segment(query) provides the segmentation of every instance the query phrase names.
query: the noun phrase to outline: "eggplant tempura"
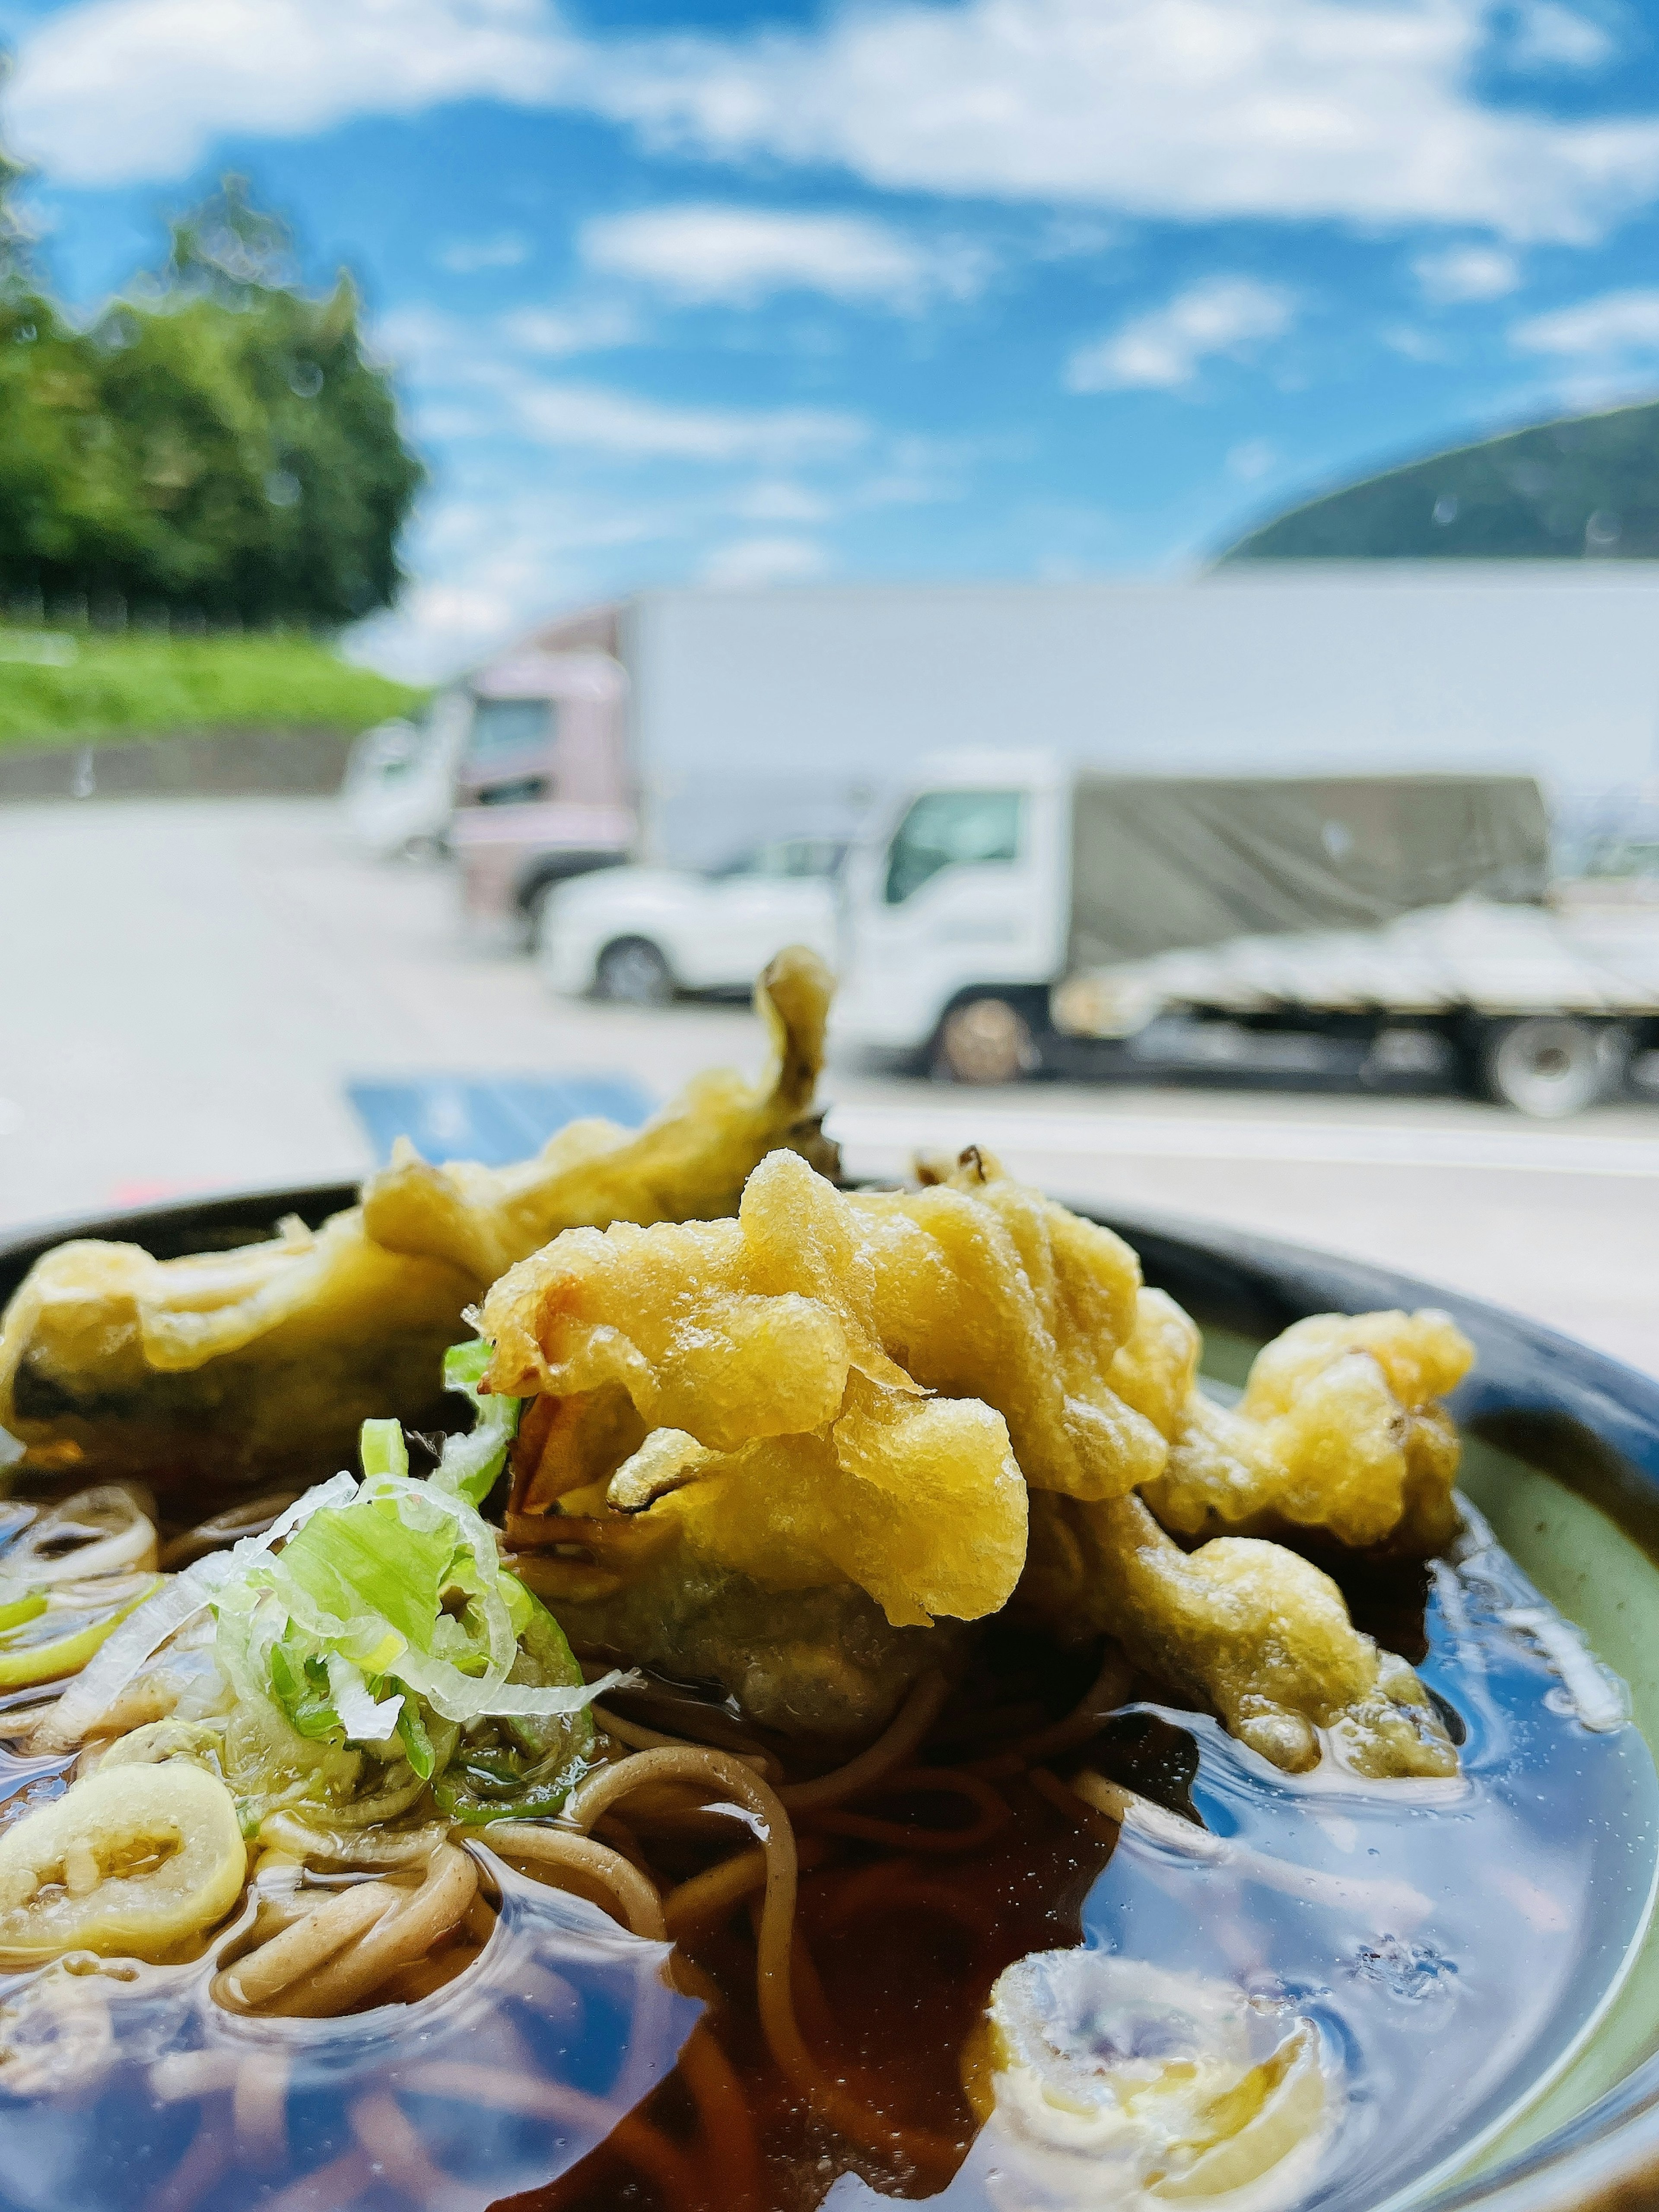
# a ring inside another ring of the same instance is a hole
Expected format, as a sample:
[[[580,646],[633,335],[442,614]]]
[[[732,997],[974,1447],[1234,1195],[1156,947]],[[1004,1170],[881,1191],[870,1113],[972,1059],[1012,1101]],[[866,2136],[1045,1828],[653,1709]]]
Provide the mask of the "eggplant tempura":
[[[33,1267],[0,1323],[0,1424],[41,1463],[167,1482],[199,1474],[228,1487],[253,1478],[307,1481],[349,1456],[361,1420],[395,1412],[416,1426],[442,1426],[444,1404],[435,1385],[443,1349],[460,1334],[462,1313],[507,1267],[570,1225],[696,1218],[732,1212],[749,1172],[776,1145],[797,1145],[812,1159],[830,1161],[811,1110],[832,983],[817,956],[797,947],[779,955],[758,981],[755,1000],[771,1038],[771,1063],[756,1086],[731,1071],[708,1071],[638,1133],[594,1118],[568,1126],[535,1159],[497,1170],[464,1162],[432,1166],[401,1141],[389,1166],[367,1181],[359,1204],[311,1231],[295,1218],[271,1242],[159,1262],[139,1246],[80,1240],[55,1248]]]

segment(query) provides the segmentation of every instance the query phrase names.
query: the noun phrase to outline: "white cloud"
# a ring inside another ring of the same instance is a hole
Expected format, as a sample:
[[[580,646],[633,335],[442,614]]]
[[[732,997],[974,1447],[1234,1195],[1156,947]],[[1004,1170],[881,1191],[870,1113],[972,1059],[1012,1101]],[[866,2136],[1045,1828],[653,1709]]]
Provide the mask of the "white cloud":
[[[962,295],[974,289],[983,267],[980,257],[958,246],[927,250],[881,222],[852,215],[774,210],[735,205],[688,203],[605,217],[587,223],[580,234],[580,251],[589,265],[605,273],[643,282],[690,301],[746,305],[782,290],[809,290],[845,301],[913,307],[936,292]]]
[[[744,410],[672,405],[607,387],[544,382],[507,374],[499,378],[501,392],[522,431],[544,445],[604,452],[636,460],[675,459],[714,464],[750,462],[775,465],[811,458],[832,458],[849,452],[863,441],[866,427],[855,417],[828,410],[801,409]]]
[[[1531,0],[1519,9],[1514,31],[1504,57],[1510,67],[1530,73],[1545,74],[1566,70],[1582,71],[1602,68],[1614,58],[1619,45],[1605,25],[1553,0]]]
[[[627,345],[643,336],[643,326],[635,310],[621,302],[578,301],[556,306],[511,310],[482,324],[450,313],[428,303],[412,302],[387,311],[374,320],[369,336],[375,354],[419,382],[451,388],[488,384],[501,373],[503,359],[513,356],[565,357]]]
[[[373,327],[374,349],[404,372],[415,391],[416,427],[429,434],[479,441],[516,433],[549,447],[583,450],[632,459],[674,459],[782,470],[804,462],[844,459],[867,441],[869,426],[859,417],[843,411],[802,407],[746,410],[671,404],[607,386],[552,380],[539,374],[526,357],[616,343],[634,324],[573,308],[563,317],[528,309],[502,317],[483,328],[428,306],[414,305],[386,313]]]
[[[521,266],[528,258],[532,249],[531,241],[518,233],[505,233],[489,237],[450,241],[440,249],[434,257],[438,265],[453,273],[465,274]]]
[[[1567,118],[1477,97],[1480,64],[1502,52],[1484,0],[963,0],[950,8],[910,0],[844,9],[819,29],[582,42],[565,33],[542,0],[73,0],[22,34],[9,99],[14,136],[57,184],[98,185],[185,174],[226,134],[299,137],[358,114],[407,114],[465,97],[596,111],[708,156],[835,166],[881,188],[1042,202],[1192,220],[1232,216],[1474,224],[1510,238],[1586,238],[1659,192],[1659,117]],[[1521,50],[1589,52],[1596,27],[1551,0],[1534,0]]]
[[[1379,334],[1383,343],[1402,358],[1420,365],[1440,365],[1449,362],[1454,357],[1443,337],[1411,325],[1395,325],[1383,329]]]
[[[397,367],[422,372],[447,359],[465,343],[465,325],[442,311],[424,303],[412,302],[388,311],[375,319],[367,335],[374,354]]]
[[[730,498],[717,488],[635,500],[610,490],[571,491],[520,470],[509,487],[478,471],[422,512],[411,554],[419,577],[394,610],[356,628],[348,642],[349,655],[413,680],[432,681],[468,665],[556,611],[635,587],[642,576],[698,576],[733,589],[808,580],[834,565],[821,545],[805,533],[732,535]]]
[[[1097,259],[1123,243],[1125,234],[1122,227],[1106,217],[1095,214],[1069,211],[1054,214],[1028,250],[1038,260]]]
[[[823,574],[829,564],[823,548],[813,540],[798,537],[753,537],[715,550],[703,561],[700,580],[726,588],[754,588],[782,582],[805,580]]]
[[[1218,356],[1240,359],[1262,343],[1284,334],[1296,318],[1294,297],[1283,288],[1244,276],[1216,276],[1197,283],[1161,307],[1129,319],[1105,337],[1075,350],[1067,362],[1065,379],[1067,390],[1085,393],[1121,389],[1176,389],[1193,383],[1206,359]]]
[[[1575,359],[1614,360],[1659,353],[1659,289],[1645,288],[1612,292],[1572,307],[1543,313],[1514,325],[1510,334],[1511,343],[1520,350]]]
[[[349,640],[349,656],[416,681],[433,681],[466,665],[557,609],[599,596],[610,587],[618,558],[628,568],[641,558],[684,563],[688,535],[696,538],[699,516],[695,506],[621,498],[611,490],[573,494],[554,482],[527,480],[521,470],[511,486],[477,477],[432,503],[421,514],[410,556],[419,575],[394,609],[356,628]]]
[[[1280,456],[1270,441],[1260,437],[1240,442],[1230,449],[1225,457],[1226,473],[1236,482],[1248,484],[1258,482],[1279,465]]]
[[[556,307],[524,308],[502,315],[495,328],[507,343],[526,353],[547,357],[566,357],[586,352],[604,350],[631,343],[642,335],[641,319],[633,309],[618,301],[599,301]]]
[[[733,511],[748,521],[777,524],[809,524],[825,520],[832,511],[830,502],[821,494],[791,480],[765,479],[753,484],[733,501]]]
[[[415,114],[447,101],[479,97],[528,106],[555,100],[576,54],[540,0],[80,0],[41,20],[20,38],[9,100],[14,137],[57,184],[97,185],[183,175],[198,165],[217,139],[232,133],[287,138],[320,131],[358,114]]]
[[[404,590],[395,611],[361,625],[346,642],[347,656],[410,683],[441,681],[507,635],[512,625],[510,613],[498,593],[476,584],[435,580],[416,582]]]
[[[1492,37],[1482,0],[969,0],[951,8],[902,1],[839,13],[822,31],[636,42],[584,74],[585,95],[657,138],[718,155],[837,164],[883,188],[1076,203],[1188,219],[1238,216],[1480,223],[1508,236],[1583,237],[1659,189],[1659,118],[1567,120],[1514,106],[1484,106],[1470,88]]]
[[[1517,256],[1506,249],[1489,245],[1468,244],[1425,253],[1413,259],[1413,269],[1425,299],[1439,306],[1486,301],[1503,297],[1519,288],[1522,273]]]

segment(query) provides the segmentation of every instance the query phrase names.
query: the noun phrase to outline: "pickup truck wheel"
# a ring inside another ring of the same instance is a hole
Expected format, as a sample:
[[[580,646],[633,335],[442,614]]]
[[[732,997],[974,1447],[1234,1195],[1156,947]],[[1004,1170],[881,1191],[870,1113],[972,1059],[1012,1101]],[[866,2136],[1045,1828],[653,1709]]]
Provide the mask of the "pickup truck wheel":
[[[1534,1017],[1488,1025],[1480,1041],[1480,1057],[1484,1086],[1492,1099],[1535,1118],[1564,1118],[1585,1109],[1618,1087],[1629,1048],[1625,1033],[1615,1027],[1560,1017]]]
[[[1030,1024],[1018,1008],[1001,996],[988,994],[968,999],[950,1010],[940,1024],[931,1070],[936,1080],[975,1085],[1009,1084],[1035,1071],[1040,1058]]]
[[[671,1002],[675,994],[674,978],[665,957],[656,945],[642,937],[615,940],[602,950],[596,962],[593,989],[596,999],[638,1006],[663,1006]]]

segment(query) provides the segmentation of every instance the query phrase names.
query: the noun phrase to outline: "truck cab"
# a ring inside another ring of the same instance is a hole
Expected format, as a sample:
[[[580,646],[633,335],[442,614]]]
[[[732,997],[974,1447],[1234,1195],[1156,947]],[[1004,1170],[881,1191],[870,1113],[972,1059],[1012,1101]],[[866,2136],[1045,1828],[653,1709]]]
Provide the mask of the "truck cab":
[[[459,761],[451,839],[459,864],[465,910],[472,920],[506,924],[522,933],[532,929],[540,904],[556,884],[594,869],[617,865],[630,856],[638,829],[626,765],[623,722],[628,684],[620,663],[605,652],[530,650],[495,661],[473,680],[471,713]]]
[[[1458,1073],[1491,1096],[1537,1115],[1571,1113],[1618,1090],[1633,1053],[1659,1039],[1659,988],[1646,964],[1566,929],[1543,904],[1549,860],[1548,815],[1532,778],[1474,774],[1157,777],[1063,766],[1035,755],[963,755],[935,769],[884,810],[847,868],[834,1035],[841,1046],[959,1082],[1005,1083],[1039,1072],[1183,1071],[1352,1077],[1367,1085]]]
[[[1011,1080],[1036,1068],[1049,987],[1065,968],[1069,909],[1069,777],[1058,761],[1030,752],[964,753],[927,763],[917,781],[878,811],[845,866],[839,945],[840,986],[832,1015],[832,1035],[841,1046],[871,1059],[913,1063],[920,1051],[948,1076],[978,1081]]]

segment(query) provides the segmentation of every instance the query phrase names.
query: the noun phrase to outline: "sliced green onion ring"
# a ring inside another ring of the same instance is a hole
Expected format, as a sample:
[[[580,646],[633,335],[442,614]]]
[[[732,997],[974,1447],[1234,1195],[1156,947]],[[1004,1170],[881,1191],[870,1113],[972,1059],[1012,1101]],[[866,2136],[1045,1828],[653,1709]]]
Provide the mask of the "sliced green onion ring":
[[[161,1587],[161,1577],[145,1573],[63,1585],[12,1601],[0,1616],[0,1692],[48,1682],[79,1672],[125,1619]]]

